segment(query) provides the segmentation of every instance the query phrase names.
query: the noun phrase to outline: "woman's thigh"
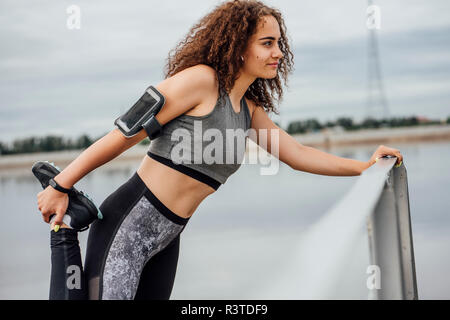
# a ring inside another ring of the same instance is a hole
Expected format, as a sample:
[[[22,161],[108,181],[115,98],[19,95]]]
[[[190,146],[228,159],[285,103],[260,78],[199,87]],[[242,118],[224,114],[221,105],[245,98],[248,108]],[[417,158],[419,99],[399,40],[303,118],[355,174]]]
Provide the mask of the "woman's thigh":
[[[179,253],[180,235],[178,235],[168,246],[153,256],[146,264],[141,275],[139,284],[135,298],[137,300],[169,300],[173,288],[176,272]]]
[[[104,219],[96,221],[92,224],[89,233],[86,254],[85,273],[89,288],[89,299],[110,299],[127,300],[134,299],[140,282],[141,275],[146,265],[178,237],[189,219],[183,218],[172,212],[155,197],[136,173],[128,181],[121,186],[104,201],[100,207]],[[162,261],[168,260],[173,264],[174,252],[167,250],[168,255],[161,254]],[[173,286],[173,280],[168,282],[168,286]],[[151,263],[148,268],[155,264]]]

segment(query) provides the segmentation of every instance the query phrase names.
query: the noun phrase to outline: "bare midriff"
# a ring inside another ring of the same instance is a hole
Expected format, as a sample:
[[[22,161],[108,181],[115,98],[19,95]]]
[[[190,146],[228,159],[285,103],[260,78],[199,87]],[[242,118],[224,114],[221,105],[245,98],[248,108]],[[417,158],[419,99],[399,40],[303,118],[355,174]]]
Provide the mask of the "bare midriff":
[[[186,218],[191,217],[199,205],[206,197],[215,192],[213,188],[208,185],[172,168],[165,165],[153,159],[146,155],[143,160],[137,172],[139,176],[150,190],[166,207],[179,216]]]

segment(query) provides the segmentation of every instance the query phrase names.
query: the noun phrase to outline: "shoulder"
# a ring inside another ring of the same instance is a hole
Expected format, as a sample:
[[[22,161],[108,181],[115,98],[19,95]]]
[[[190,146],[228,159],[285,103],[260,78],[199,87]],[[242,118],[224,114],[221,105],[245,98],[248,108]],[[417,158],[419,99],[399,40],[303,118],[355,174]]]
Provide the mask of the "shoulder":
[[[216,77],[216,70],[212,67],[205,64],[198,64],[196,65],[186,69],[190,69],[199,74],[200,76],[211,79],[211,78],[215,79]]]
[[[215,79],[215,71],[213,68],[203,64],[199,64],[182,70],[160,82],[156,87],[164,94],[166,94],[175,98],[184,98],[185,102],[190,102],[190,106],[198,104],[205,93],[211,92],[216,84]]]
[[[244,97],[245,101],[247,102],[247,106],[248,106],[251,118],[253,119],[254,112],[258,107],[254,101],[250,99]],[[263,109],[262,107],[259,108]]]
[[[209,88],[215,85],[216,81],[216,70],[208,65],[202,64],[197,64],[199,65],[192,66],[185,69],[174,75],[173,77],[180,77],[187,78],[191,82],[198,85],[206,86]]]
[[[214,68],[204,64],[199,64],[192,67],[193,71],[197,76],[198,77],[204,93],[212,94],[215,95],[215,94],[218,90],[219,85],[217,76],[217,72]]]
[[[197,96],[197,100],[203,96],[213,91],[217,85],[215,69],[204,64],[200,64],[186,68],[167,78],[158,85],[158,89],[169,92],[172,91],[178,91],[182,95]]]

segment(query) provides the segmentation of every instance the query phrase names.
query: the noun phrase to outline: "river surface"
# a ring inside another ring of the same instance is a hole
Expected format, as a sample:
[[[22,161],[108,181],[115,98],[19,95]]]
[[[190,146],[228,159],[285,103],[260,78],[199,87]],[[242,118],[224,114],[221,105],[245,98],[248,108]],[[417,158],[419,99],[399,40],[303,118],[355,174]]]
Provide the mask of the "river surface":
[[[273,175],[260,175],[261,164],[245,164],[214,194],[209,197],[198,207],[181,236],[181,244],[177,273],[171,299],[285,299],[285,292],[292,292],[295,286],[301,286],[296,280],[296,272],[289,267],[295,257],[297,247],[304,231],[315,223],[340,199],[348,192],[358,177],[328,177],[296,171],[281,163],[278,172]],[[405,143],[386,144],[401,150],[407,170],[413,239],[419,299],[450,299],[450,280],[447,276],[450,265],[450,191],[450,141]],[[2,219],[0,226],[0,299],[48,299],[50,267],[49,226],[43,222],[37,207],[36,195],[42,189],[30,171],[0,171],[0,212]],[[114,160],[92,172],[77,183],[76,187],[88,193],[98,204],[134,174],[141,161],[122,161]],[[363,236],[354,246],[352,255],[342,272],[340,284],[335,287],[334,299],[366,299],[368,292],[366,286],[368,259],[367,237]],[[343,157],[367,161],[378,145],[334,147],[325,151]],[[82,232],[79,236],[83,257],[85,252],[88,232]],[[282,277],[285,287],[274,286]]]

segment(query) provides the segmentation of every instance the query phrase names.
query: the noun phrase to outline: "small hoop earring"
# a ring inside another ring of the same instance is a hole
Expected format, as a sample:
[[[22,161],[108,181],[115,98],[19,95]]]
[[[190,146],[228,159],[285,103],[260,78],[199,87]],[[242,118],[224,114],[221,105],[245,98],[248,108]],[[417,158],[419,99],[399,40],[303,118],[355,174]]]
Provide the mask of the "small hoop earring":
[[[244,61],[243,55],[242,57],[241,55],[241,60]]]

